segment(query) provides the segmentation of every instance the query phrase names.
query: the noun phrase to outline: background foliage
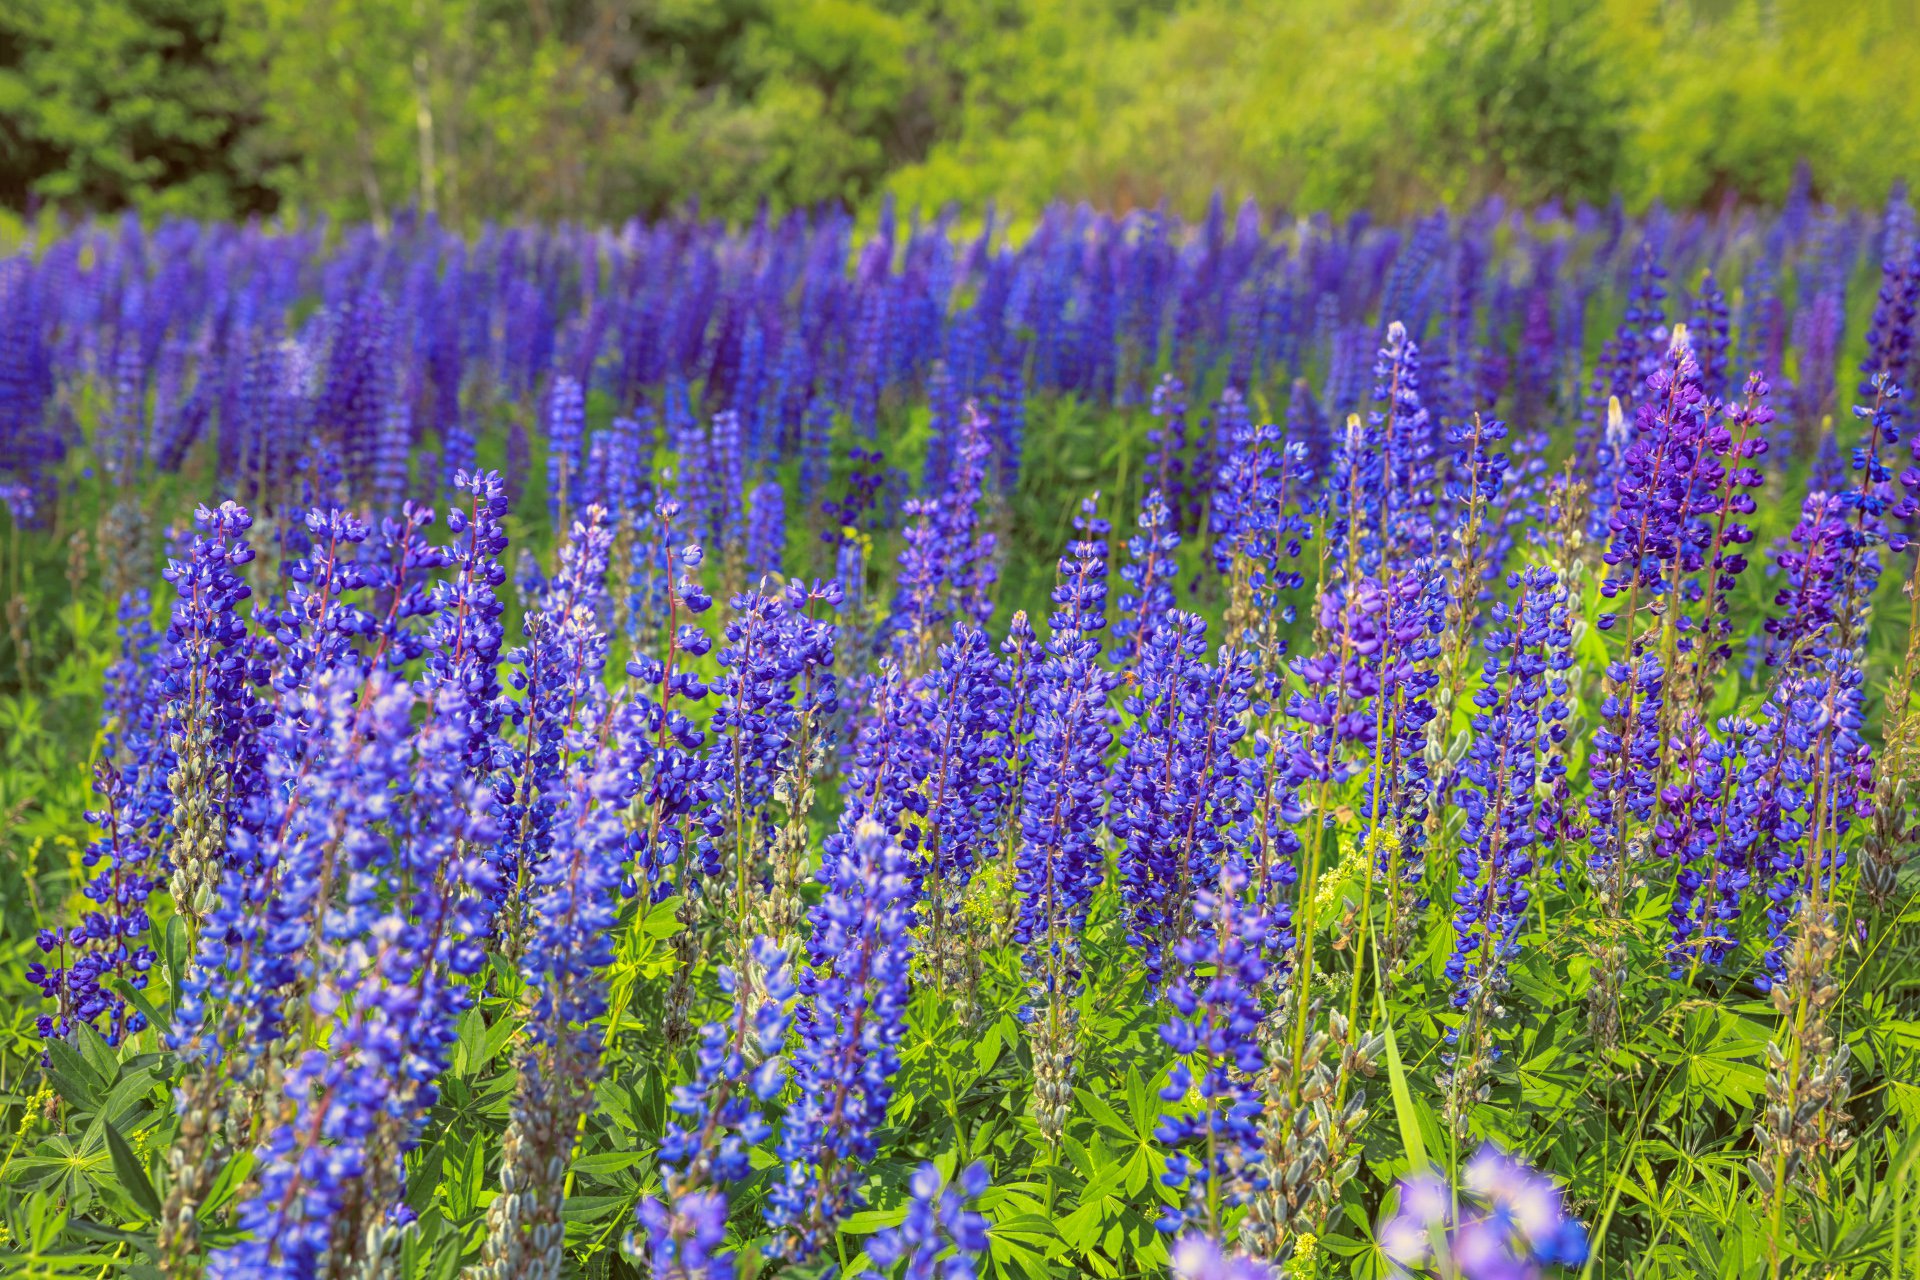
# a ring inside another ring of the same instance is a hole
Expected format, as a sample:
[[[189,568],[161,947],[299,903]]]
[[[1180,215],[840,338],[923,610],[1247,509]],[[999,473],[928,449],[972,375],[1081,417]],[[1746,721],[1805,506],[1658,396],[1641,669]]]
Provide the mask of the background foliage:
[[[1920,102],[1905,89],[1920,61],[1920,32],[1898,0],[1437,0],[636,0],[15,0],[0,12],[0,201],[231,215],[294,207],[381,221],[410,203],[462,223],[513,216],[618,219],[697,203],[729,218],[835,200],[860,205],[888,191],[928,209],[953,200],[1029,214],[1054,197],[1120,208],[1161,202],[1194,215],[1215,190],[1273,205],[1392,215],[1483,195],[1704,206],[1732,193],[1777,202],[1797,158],[1811,162],[1816,194],[1847,202],[1874,202],[1920,158]]]

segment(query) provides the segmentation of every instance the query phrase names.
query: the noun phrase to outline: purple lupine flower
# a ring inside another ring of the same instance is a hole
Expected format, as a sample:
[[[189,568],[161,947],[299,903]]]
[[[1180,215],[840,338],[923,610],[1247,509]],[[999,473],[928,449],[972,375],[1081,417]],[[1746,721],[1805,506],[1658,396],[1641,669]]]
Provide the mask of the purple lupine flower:
[[[1375,717],[1365,705],[1381,691],[1373,660],[1383,646],[1390,600],[1378,582],[1364,576],[1348,588],[1330,588],[1319,601],[1320,624],[1328,638],[1320,652],[1291,659],[1290,668],[1302,686],[1289,694],[1285,709],[1292,726],[1284,739],[1289,781],[1337,785],[1352,777],[1361,767],[1350,746],[1365,748],[1373,743]]]
[[[1010,342],[997,362],[994,389],[990,397],[991,411],[989,416],[994,428],[999,487],[1003,493],[1009,492],[1017,485],[1021,472],[1025,441],[1028,383],[1025,352],[1020,342]]]
[[[1710,269],[1702,277],[1693,315],[1688,325],[1690,333],[1694,336],[1696,355],[1701,366],[1703,385],[1710,400],[1727,399],[1732,387],[1730,361],[1731,353],[1729,311],[1726,297]]]
[[[403,395],[390,395],[381,415],[369,472],[368,491],[375,509],[390,510],[399,505],[406,490],[413,433],[411,407]],[[428,462],[424,467],[428,477],[432,476],[433,468]]]
[[[710,723],[714,771],[723,782],[734,888],[733,917],[745,928],[753,887],[758,885],[768,833],[762,829],[765,808],[774,798],[777,784],[797,767],[810,770],[815,743],[801,740],[802,725],[811,736],[815,716],[835,710],[837,692],[833,675],[835,628],[807,615],[813,604],[837,605],[841,598],[837,583],[815,583],[811,590],[796,580],[782,597],[750,592],[734,599],[717,660],[724,672],[710,687],[722,700]]]
[[[1670,976],[1681,980],[1697,968],[1721,965],[1740,943],[1735,930],[1756,857],[1758,799],[1747,787],[1747,761],[1759,731],[1753,721],[1728,716],[1713,730],[1692,719],[1677,731],[1673,779],[1662,792],[1662,815],[1654,829],[1658,855],[1675,863],[1674,893],[1668,916],[1671,928]]]
[[[1555,1266],[1578,1267],[1588,1256],[1586,1231],[1565,1209],[1562,1193],[1544,1176],[1489,1143],[1468,1162],[1457,1190],[1435,1175],[1420,1173],[1400,1183],[1398,1213],[1380,1227],[1378,1239],[1396,1277],[1428,1276],[1440,1280],[1542,1280]]]
[[[1599,623],[1603,631],[1615,627],[1625,612],[1629,639],[1637,622],[1636,613],[1668,593],[1679,574],[1697,569],[1700,552],[1691,535],[1701,500],[1712,501],[1713,483],[1701,484],[1695,470],[1713,458],[1709,445],[1709,408],[1686,329],[1676,327],[1664,361],[1648,376],[1646,398],[1639,404],[1634,434],[1624,453],[1608,521],[1609,541],[1602,558],[1609,569],[1600,587],[1608,601],[1627,595],[1626,609],[1602,612]]]
[[[683,660],[697,660],[711,651],[711,639],[693,620],[711,607],[711,599],[694,577],[703,555],[695,543],[679,552],[680,573],[673,573],[674,551],[663,547],[663,570],[669,583],[664,656],[639,653],[626,663],[630,691],[647,738],[647,783],[638,801],[649,813],[632,846],[635,876],[644,884],[663,884],[670,874],[683,895],[691,892],[695,876],[717,876],[721,869],[716,842],[721,828],[721,780],[717,764],[704,752],[705,733],[674,700],[691,707],[706,698],[709,689],[697,673],[684,667]],[[673,503],[664,503],[659,516],[662,531],[670,529],[674,518]]]
[[[927,379],[927,394],[929,411],[928,442],[922,473],[922,488],[929,493],[938,493],[946,483],[955,451],[955,436],[960,428],[960,410],[954,380],[946,363],[940,360],[934,366]]]
[[[1441,681],[1434,663],[1441,653],[1451,592],[1445,575],[1432,560],[1423,560],[1385,585],[1386,608],[1380,648],[1373,659],[1379,693],[1374,710],[1375,762],[1364,789],[1362,841],[1377,850],[1376,867],[1391,889],[1407,897],[1423,876],[1422,837],[1434,786],[1428,750],[1431,728],[1437,717],[1433,694]]]
[[[1664,316],[1665,289],[1660,283],[1667,275],[1651,238],[1642,242],[1629,295],[1616,335],[1602,346],[1587,401],[1589,417],[1578,433],[1576,456],[1582,469],[1590,468],[1594,477],[1591,528],[1598,537],[1605,534],[1613,508],[1617,480],[1630,437],[1628,428],[1637,409],[1644,378],[1650,373],[1669,335]]]
[[[690,532],[697,538],[705,539],[713,499],[706,433],[696,416],[685,380],[675,375],[669,378],[664,389],[662,413],[666,446],[674,455],[678,487],[675,495],[679,513],[687,523],[684,532]]]
[[[638,1207],[638,1221],[647,1234],[650,1242],[648,1261],[653,1273],[665,1280],[733,1280],[737,1270],[734,1258],[725,1251],[728,1203],[720,1192],[691,1192],[677,1200],[670,1211],[657,1200],[643,1200]]]
[[[1386,344],[1378,352],[1374,368],[1374,398],[1387,407],[1368,412],[1369,437],[1382,450],[1382,500],[1373,520],[1388,559],[1417,558],[1432,550],[1432,474],[1433,430],[1420,394],[1420,349],[1397,319],[1388,325]]]
[[[911,957],[912,890],[905,853],[878,823],[862,821],[839,848],[826,851],[820,874],[825,893],[813,912],[808,967],[798,982],[805,1004],[793,1057],[794,1093],[784,1119],[778,1151],[785,1172],[767,1193],[766,1215],[775,1257],[804,1262],[829,1246],[843,1217],[863,1204],[854,1176],[876,1151],[876,1133],[890,1101],[905,1013]]]
[[[1816,491],[1804,499],[1799,520],[1774,557],[1786,584],[1773,598],[1783,612],[1764,621],[1768,665],[1790,671],[1827,646],[1828,637],[1837,620],[1841,570],[1847,551],[1848,527],[1838,498]]]
[[[939,665],[926,679],[924,719],[929,762],[924,833],[920,842],[922,881],[932,914],[932,949],[937,959],[952,940],[942,935],[954,917],[971,876],[997,844],[1002,812],[1007,804],[1011,696],[1002,679],[1002,667],[986,634],[962,623],[939,653]]]
[[[1769,946],[1764,959],[1767,972],[1755,981],[1764,992],[1787,979],[1791,939],[1802,912],[1831,900],[1837,871],[1848,860],[1843,841],[1853,822],[1872,817],[1872,753],[1861,732],[1865,721],[1864,677],[1855,652],[1837,649],[1819,654],[1778,682],[1762,711],[1761,750],[1771,760],[1756,788],[1759,792],[1760,863],[1767,877]]]
[[[796,500],[801,510],[812,510],[821,499],[830,480],[831,445],[834,414],[831,402],[816,394],[809,402],[803,420]]]
[[[518,959],[525,944],[531,894],[549,854],[570,755],[576,755],[599,734],[606,695],[602,675],[607,658],[607,638],[599,623],[612,537],[600,508],[588,507],[561,551],[561,571],[546,588],[544,600],[524,618],[525,642],[506,655],[509,687],[522,696],[509,701],[503,716],[512,727],[496,751],[502,762],[490,779],[501,840],[489,853],[500,888],[498,925],[508,957]]]
[[[1137,522],[1140,532],[1128,540],[1129,563],[1120,568],[1120,577],[1129,585],[1116,602],[1116,614],[1111,631],[1116,645],[1112,658],[1117,664],[1128,665],[1138,659],[1175,603],[1174,587],[1179,571],[1175,554],[1181,542],[1178,532],[1171,528],[1171,515],[1158,488],[1147,492]]]
[[[1177,1057],[1160,1097],[1170,1104],[1193,1098],[1193,1110],[1162,1117],[1155,1138],[1169,1148],[1163,1184],[1185,1190],[1185,1204],[1165,1210],[1156,1225],[1170,1235],[1192,1228],[1219,1237],[1229,1209],[1243,1202],[1258,1184],[1262,1142],[1256,1123],[1260,1109],[1258,1078],[1266,1063],[1260,1032],[1264,1017],[1259,995],[1268,970],[1262,957],[1270,925],[1258,909],[1245,905],[1246,871],[1235,854],[1221,864],[1214,887],[1197,892],[1193,906],[1194,928],[1175,945],[1176,972],[1165,997],[1172,1013],[1158,1034]]]
[[[358,551],[370,535],[367,523],[338,508],[307,509],[300,526],[304,550],[286,565],[285,574],[291,580],[282,609],[273,618],[279,650],[273,670],[273,686],[284,698],[338,667],[360,664],[356,638],[372,630],[374,619],[346,598],[367,584]]]
[[[1305,583],[1297,564],[1313,528],[1308,515],[1315,501],[1306,445],[1297,437],[1283,443],[1275,426],[1242,427],[1228,444],[1216,482],[1217,497],[1208,521],[1215,569],[1230,578],[1229,626],[1238,626],[1244,634],[1227,636],[1229,643],[1251,642],[1262,650],[1265,663],[1275,663],[1286,654],[1286,639],[1278,633],[1295,622],[1298,613],[1292,598]]]
[[[1217,664],[1207,663],[1205,620],[1177,611],[1168,615],[1139,660],[1124,706],[1131,720],[1122,738],[1125,755],[1109,811],[1109,826],[1121,844],[1120,873],[1130,942],[1142,952],[1151,990],[1159,990],[1166,978],[1166,963],[1195,927],[1199,893],[1218,882],[1230,850],[1240,844],[1254,803],[1255,763],[1235,751],[1245,733],[1255,672],[1250,652],[1243,648],[1225,648]]]
[[[1058,950],[1081,931],[1089,896],[1102,871],[1096,839],[1098,825],[1097,799],[1106,778],[1105,754],[1116,718],[1106,702],[1119,677],[1096,666],[1105,615],[1107,568],[1105,549],[1106,522],[1096,517],[1094,499],[1087,499],[1075,524],[1081,537],[1070,544],[1070,554],[1061,558],[1046,656],[1036,672],[1032,705],[1035,724],[1023,780],[1022,839],[1016,884],[1023,900],[1016,936],[1021,943]]]
[[[717,976],[721,992],[733,998],[731,1019],[707,1024],[698,1036],[693,1079],[673,1088],[658,1157],[663,1173],[663,1195],[642,1200],[635,1214],[645,1242],[638,1241],[655,1276],[673,1280],[719,1280],[734,1274],[734,1258],[724,1252],[727,1188],[751,1176],[750,1153],[765,1142],[771,1131],[760,1106],[778,1096],[786,1081],[786,1065],[780,1056],[790,1026],[795,989],[787,975],[785,954],[762,937],[750,948],[757,983],[745,984],[734,967],[721,965]]]
[[[318,426],[342,460],[347,475],[356,492],[364,492],[373,481],[393,383],[390,309],[379,289],[370,286],[354,296],[339,314],[327,363],[325,382],[316,410]]]
[[[408,502],[401,504],[401,519],[384,518],[379,525],[379,550],[384,555],[362,557],[358,583],[369,593],[365,638],[372,643],[363,664],[401,672],[428,651],[428,635],[439,600],[427,575],[451,564],[451,552],[430,542],[425,532],[435,519],[434,510]]]
[[[1625,874],[1625,861],[1644,852],[1633,848],[1632,826],[1650,821],[1656,801],[1656,780],[1660,762],[1659,723],[1665,688],[1665,675],[1657,653],[1650,651],[1629,659],[1615,659],[1607,665],[1607,677],[1614,689],[1604,696],[1600,709],[1601,723],[1594,731],[1590,761],[1592,789],[1586,805],[1594,824],[1588,834],[1594,848],[1588,863],[1599,879],[1613,880]]]
[[[1023,796],[1028,744],[1034,728],[1034,697],[1037,673],[1044,658],[1044,652],[1025,610],[1019,610],[1011,618],[1007,638],[999,645],[1002,658],[1002,678],[1009,695],[1004,761],[1007,779],[1006,804],[1001,823],[1010,850],[1017,846],[1019,808]]]
[[[1835,407],[1835,393],[1839,351],[1844,332],[1846,313],[1846,270],[1833,263],[1825,271],[1817,261],[1803,280],[1801,299],[1792,319],[1792,343],[1796,356],[1795,380],[1789,400],[1793,433],[1799,456],[1806,456],[1823,433]]]
[[[1155,423],[1147,432],[1148,453],[1143,460],[1143,474],[1149,488],[1161,492],[1172,516],[1172,528],[1176,533],[1198,530],[1208,476],[1193,474],[1184,385],[1173,373],[1166,374],[1152,392],[1151,413]]]
[[[144,989],[157,955],[145,936],[152,927],[146,902],[161,882],[159,853],[172,808],[168,785],[177,763],[165,730],[165,706],[158,679],[160,644],[149,619],[145,590],[125,596],[120,606],[122,654],[107,670],[102,758],[95,768],[94,791],[100,806],[84,816],[100,832],[81,855],[90,874],[81,891],[91,905],[72,928],[45,931],[38,940],[43,953],[59,955],[61,964],[31,963],[26,977],[57,1005],[55,1014],[36,1017],[36,1031],[44,1038],[66,1038],[81,1021],[99,1031],[110,1047],[147,1026],[145,1016],[102,983],[107,976],[121,976],[135,989]]]
[[[709,505],[702,530],[710,545],[719,547],[725,554],[745,554],[745,469],[743,429],[739,415],[730,409],[715,415],[712,421],[707,456]]]
[[[488,773],[496,764],[494,748],[503,714],[498,668],[504,630],[499,621],[505,609],[498,590],[507,577],[501,558],[509,542],[500,521],[505,512],[505,488],[499,472],[470,473],[456,471],[451,487],[457,494],[468,495],[464,504],[457,501],[447,512],[448,529],[457,541],[450,551],[455,576],[435,583],[433,621],[426,639],[425,681],[431,687],[456,684],[465,691],[464,705],[468,718],[461,756],[475,777]]]
[[[166,701],[176,757],[176,828],[169,888],[177,909],[195,922],[212,906],[233,824],[244,820],[251,802],[265,791],[266,745],[263,730],[274,716],[256,693],[280,666],[269,667],[265,643],[249,633],[237,610],[252,592],[237,570],[252,561],[254,553],[247,536],[253,522],[247,510],[227,502],[217,510],[198,508],[195,521],[203,532],[192,540],[186,561],[171,560],[163,575],[179,593],[164,640],[157,688]]]
[[[617,542],[617,548],[631,559],[624,610],[628,643],[632,651],[651,652],[672,610],[673,566],[679,510],[678,503],[669,498],[630,514],[627,528],[621,531],[625,542]]]
[[[545,427],[548,469],[548,505],[551,527],[557,531],[563,529],[580,508],[585,468],[582,453],[585,442],[585,401],[580,383],[570,375],[557,376],[549,392]]]
[[[1850,466],[1859,476],[1857,485],[1850,484],[1836,496],[1847,514],[1844,556],[1839,580],[1841,607],[1837,616],[1842,635],[1850,641],[1864,622],[1855,612],[1864,610],[1873,595],[1881,574],[1880,546],[1897,553],[1907,548],[1907,534],[1889,520],[1906,514],[1894,488],[1894,474],[1881,451],[1899,443],[1901,426],[1897,412],[1905,390],[1884,370],[1871,378],[1872,402],[1854,406],[1853,415],[1866,424],[1864,437],[1851,451]]]
[[[751,591],[732,600],[723,643],[715,658],[724,673],[709,686],[722,700],[710,724],[715,752],[721,757],[730,793],[730,819],[738,838],[745,840],[750,826],[768,800],[798,713],[793,704],[793,683],[803,656],[788,645],[791,633],[786,599]]]
[[[1474,696],[1473,737],[1459,770],[1462,781],[1453,798],[1466,817],[1458,839],[1459,880],[1454,894],[1456,942],[1445,967],[1462,1021],[1447,1032],[1455,1123],[1460,1125],[1470,1103],[1480,1097],[1482,1075],[1500,1055],[1493,1025],[1502,1008],[1508,970],[1531,899],[1536,848],[1545,841],[1538,803],[1539,787],[1556,783],[1563,766],[1556,747],[1565,740],[1572,661],[1567,594],[1551,570],[1536,568],[1508,576],[1514,602],[1496,601],[1489,616],[1483,684]]]
[[[776,577],[784,571],[786,534],[785,489],[776,481],[767,481],[756,487],[752,494],[746,534],[745,565],[748,581],[755,582],[767,577]]]
[[[1633,435],[1623,454],[1608,521],[1609,535],[1601,593],[1609,601],[1625,598],[1624,608],[1607,610],[1599,616],[1600,630],[1620,635],[1620,652],[1607,665],[1601,716],[1589,758],[1591,784],[1588,868],[1607,922],[1589,996],[1593,1032],[1604,1048],[1615,1044],[1625,953],[1618,936],[1632,875],[1629,864],[1644,857],[1665,762],[1663,734],[1669,697],[1678,709],[1691,702],[1684,689],[1669,693],[1669,656],[1695,646],[1683,606],[1699,601],[1702,588],[1694,575],[1705,566],[1712,535],[1703,516],[1729,508],[1728,476],[1717,455],[1701,373],[1685,326],[1675,326],[1664,355],[1646,380]],[[1711,570],[1714,582],[1730,567],[1724,560]],[[1725,543],[1712,548],[1717,560]]]
[[[897,1225],[883,1229],[869,1240],[866,1251],[871,1262],[888,1271],[899,1265],[898,1280],[975,1280],[980,1258],[988,1251],[988,1225],[985,1217],[973,1207],[986,1192],[990,1179],[985,1165],[975,1161],[949,1182],[932,1163],[921,1164],[910,1180],[906,1217]]]
[[[1727,406],[1724,423],[1716,422],[1708,431],[1706,443],[1714,458],[1696,467],[1695,476],[1704,482],[1703,500],[1694,508],[1698,514],[1692,541],[1705,544],[1700,569],[1705,582],[1689,588],[1689,597],[1704,600],[1699,615],[1700,639],[1695,643],[1695,695],[1702,698],[1730,655],[1732,630],[1728,601],[1748,563],[1743,549],[1754,536],[1747,520],[1757,509],[1750,492],[1763,482],[1764,476],[1754,462],[1769,450],[1767,427],[1775,417],[1768,401],[1771,387],[1761,375],[1749,375],[1741,402]]]
[[[1355,414],[1348,417],[1342,444],[1334,456],[1327,492],[1327,538],[1337,540],[1340,577],[1345,578],[1376,574],[1384,562],[1385,543],[1380,534],[1381,512],[1385,510],[1386,466],[1378,441]]]
[[[1255,1258],[1236,1254],[1227,1254],[1217,1242],[1203,1234],[1193,1233],[1182,1238],[1171,1250],[1171,1275],[1177,1280],[1277,1280],[1277,1273],[1265,1263]]]
[[[1464,538],[1472,521],[1482,517],[1500,501],[1503,487],[1512,469],[1513,460],[1508,454],[1495,451],[1494,446],[1507,437],[1506,423],[1476,414],[1469,421],[1451,426],[1446,431],[1447,442],[1455,447],[1449,456],[1449,469],[1444,489],[1446,514],[1456,531],[1456,537]],[[1472,589],[1477,592],[1480,584],[1474,583]]]
[[[1079,944],[1093,891],[1104,874],[1104,859],[1098,843],[1099,799],[1107,784],[1106,756],[1116,715],[1108,700],[1120,677],[1099,663],[1099,631],[1105,626],[1107,524],[1095,516],[1095,499],[1087,499],[1075,524],[1080,536],[1060,562],[1060,580],[1053,593],[1055,608],[1045,656],[1032,676],[1033,731],[1025,752],[1014,885],[1020,900],[1012,935],[1028,952],[1036,1001],[1027,1009],[1035,1066],[1033,1105],[1042,1135],[1055,1142],[1064,1130],[1075,1069],[1074,1001],[1080,980]]]
[[[116,349],[113,373],[111,408],[106,417],[104,437],[94,445],[110,478],[123,485],[135,481],[144,466],[148,446],[146,415],[147,373],[140,344],[123,338]]]
[[[932,659],[945,630],[956,618],[982,627],[992,615],[992,589],[997,576],[995,535],[982,529],[978,507],[984,493],[988,422],[969,404],[956,444],[952,470],[939,496],[909,501],[905,513],[915,521],[905,532],[907,546],[901,553],[897,595],[889,625],[895,658],[915,674]]]
[[[924,786],[933,759],[928,740],[925,705],[918,682],[909,680],[891,660],[882,658],[878,673],[864,692],[870,703],[856,731],[851,760],[841,789],[844,807],[839,831],[827,837],[826,846],[831,852],[845,843],[853,826],[864,819],[876,822],[911,855],[917,854],[927,802]]]
[[[495,833],[458,753],[462,717],[457,708],[439,707],[417,734],[411,729],[417,693],[378,669],[361,681],[345,671],[328,673],[315,688],[320,767],[307,771],[306,802],[261,864],[269,869],[268,919],[246,976],[257,1027],[277,1028],[292,1010],[275,1002],[300,984],[310,989],[309,1016],[327,1022],[326,1050],[310,1047],[296,1057],[287,1079],[293,1114],[264,1140],[256,1193],[236,1213],[246,1238],[213,1254],[210,1275],[304,1277],[320,1274],[335,1234],[355,1241],[399,1202],[403,1158],[437,1096],[432,1082],[447,1065],[469,978],[482,966],[488,869],[479,859],[455,857],[455,850],[486,844]],[[449,686],[440,697],[458,704],[464,691]],[[203,959],[221,958],[218,950],[203,946]]]

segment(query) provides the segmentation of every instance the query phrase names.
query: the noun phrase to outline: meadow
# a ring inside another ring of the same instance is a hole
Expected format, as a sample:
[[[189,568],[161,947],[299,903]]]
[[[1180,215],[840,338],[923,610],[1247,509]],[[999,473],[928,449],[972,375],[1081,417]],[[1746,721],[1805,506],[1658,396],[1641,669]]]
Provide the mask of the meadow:
[[[1876,210],[1819,201],[1802,176],[1779,207],[1701,213],[1490,203],[1396,223],[1213,206],[1201,220],[1053,205],[1028,226],[798,212],[730,225],[689,216],[603,227],[41,219],[0,258],[0,1017],[0,1271],[29,1277],[702,1277],[1899,1277],[1920,1272],[1920,875],[1915,874],[1920,456],[1912,428],[1920,233],[1902,189]]]

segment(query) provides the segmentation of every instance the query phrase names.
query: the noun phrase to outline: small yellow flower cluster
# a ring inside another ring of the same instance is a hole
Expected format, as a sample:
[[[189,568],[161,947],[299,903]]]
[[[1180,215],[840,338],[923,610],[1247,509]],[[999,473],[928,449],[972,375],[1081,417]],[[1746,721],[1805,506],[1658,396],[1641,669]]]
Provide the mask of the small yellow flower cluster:
[[[1288,1264],[1286,1274],[1289,1280],[1311,1280],[1317,1269],[1316,1263],[1318,1248],[1318,1237],[1309,1231],[1296,1237],[1293,1251]]]

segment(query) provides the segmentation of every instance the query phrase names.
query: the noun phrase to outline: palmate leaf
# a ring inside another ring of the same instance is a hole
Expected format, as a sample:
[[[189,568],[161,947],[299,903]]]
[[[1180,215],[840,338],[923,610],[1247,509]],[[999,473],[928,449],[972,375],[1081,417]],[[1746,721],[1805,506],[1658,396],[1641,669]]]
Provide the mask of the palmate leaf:
[[[88,1127],[77,1139],[67,1134],[54,1134],[39,1142],[31,1153],[16,1160],[9,1171],[9,1182],[27,1191],[50,1191],[58,1193],[74,1212],[85,1212],[101,1189],[114,1187],[113,1158],[104,1138],[106,1126],[97,1123]]]
[[[1736,1115],[1747,1115],[1766,1088],[1765,1045],[1773,1036],[1770,1028],[1721,1008],[1701,1008],[1690,1011],[1679,1039],[1658,1026],[1647,1027],[1641,1044],[1652,1059],[1674,1068],[1672,1078],[1662,1093],[1660,1115],[1669,1119],[1684,1108],[1704,1102]]]

